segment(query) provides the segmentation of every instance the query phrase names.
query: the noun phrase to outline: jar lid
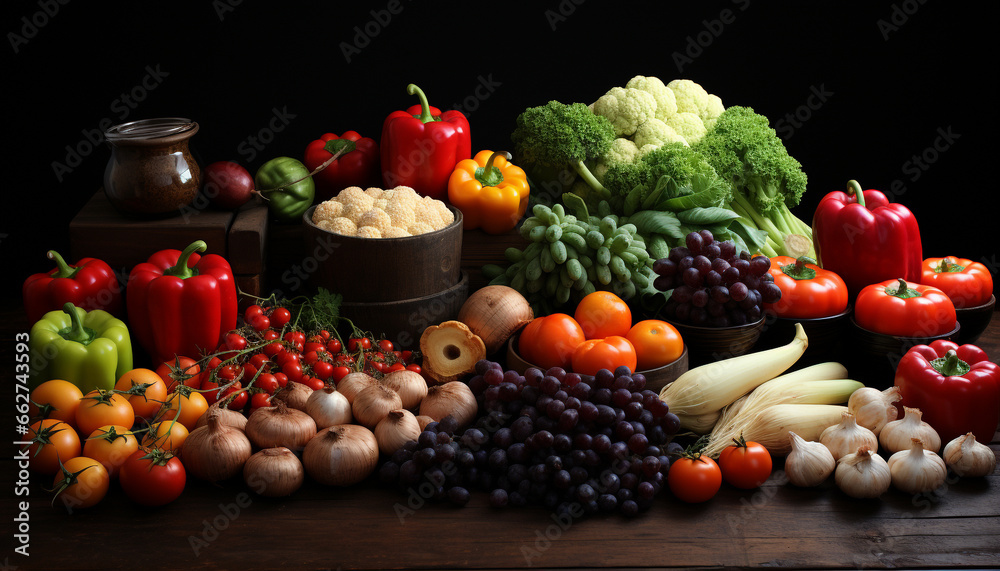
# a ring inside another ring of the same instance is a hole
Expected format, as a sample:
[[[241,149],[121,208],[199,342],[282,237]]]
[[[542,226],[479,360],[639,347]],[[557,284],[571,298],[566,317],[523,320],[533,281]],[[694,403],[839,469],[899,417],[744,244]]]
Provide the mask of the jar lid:
[[[146,140],[172,136],[184,133],[197,128],[197,123],[185,118],[175,118],[159,118],[138,120],[113,126],[106,130],[105,135],[109,141],[138,140]]]

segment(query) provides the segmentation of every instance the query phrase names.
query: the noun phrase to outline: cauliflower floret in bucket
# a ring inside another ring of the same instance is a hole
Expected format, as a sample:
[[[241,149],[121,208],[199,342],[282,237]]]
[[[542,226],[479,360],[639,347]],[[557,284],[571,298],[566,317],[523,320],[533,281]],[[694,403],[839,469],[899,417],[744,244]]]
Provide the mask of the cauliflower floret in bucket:
[[[314,211],[312,221],[318,225],[320,221],[333,219],[342,216],[343,212],[343,204],[335,200],[329,200],[319,203]]]
[[[434,230],[428,223],[420,221],[416,221],[407,228],[411,235],[418,235],[430,232]]]
[[[333,219],[323,220],[316,225],[320,228],[337,234],[348,236],[355,236],[357,233],[357,227],[355,223],[346,217],[338,217]]]
[[[400,238],[412,236],[412,235],[406,228],[393,226],[389,228],[381,234],[383,238]]]
[[[362,238],[372,238],[377,239],[382,238],[382,234],[377,228],[370,226],[363,226],[357,229],[357,237]]]
[[[399,200],[394,198],[387,203],[385,207],[385,211],[391,220],[392,226],[407,229],[415,220],[414,205],[408,200]]]
[[[374,199],[363,191],[360,187],[348,187],[340,192],[335,198],[344,205],[343,215],[356,223],[364,213],[371,209],[374,205]]]
[[[384,191],[383,189],[376,187],[370,187],[364,190],[365,194],[371,197],[372,199],[377,200],[383,197]]]
[[[380,235],[388,228],[393,226],[390,216],[383,210],[374,207],[363,214],[358,221],[359,231],[359,236],[362,229],[366,227],[371,227],[379,231]]]

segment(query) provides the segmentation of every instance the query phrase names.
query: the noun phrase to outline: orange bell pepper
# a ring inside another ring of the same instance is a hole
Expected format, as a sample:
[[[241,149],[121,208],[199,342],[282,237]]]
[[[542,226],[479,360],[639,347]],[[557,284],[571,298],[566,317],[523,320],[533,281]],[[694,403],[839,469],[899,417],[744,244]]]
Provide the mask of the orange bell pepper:
[[[989,270],[983,264],[967,259],[958,258],[949,256],[944,258],[928,258],[923,261],[921,284],[933,286],[945,292],[952,300],[956,308],[967,308],[979,306],[988,302],[993,293],[993,281]]]
[[[465,229],[480,228],[488,234],[501,234],[512,230],[524,214],[528,205],[529,187],[525,171],[509,162],[510,153],[482,150],[473,158],[458,162],[448,181],[448,198],[450,203],[462,211]]]

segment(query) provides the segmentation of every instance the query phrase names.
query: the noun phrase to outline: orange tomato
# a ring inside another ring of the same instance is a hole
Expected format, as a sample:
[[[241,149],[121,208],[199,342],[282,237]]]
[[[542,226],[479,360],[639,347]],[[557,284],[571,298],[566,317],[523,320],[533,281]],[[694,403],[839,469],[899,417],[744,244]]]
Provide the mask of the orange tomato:
[[[182,389],[174,392],[169,395],[160,416],[160,421],[167,421],[177,418],[178,422],[190,431],[194,430],[197,421],[208,409],[209,405],[204,396],[200,393]]]
[[[105,497],[110,485],[110,475],[101,463],[89,457],[78,456],[70,459],[63,463],[63,470],[54,478],[53,487],[58,491],[56,496],[68,510],[92,507]]]
[[[81,434],[91,434],[96,430],[105,425],[115,425],[131,427],[135,421],[135,414],[128,400],[123,396],[112,391],[105,391],[98,388],[84,395],[76,414],[76,420],[77,428]]]
[[[681,356],[684,346],[683,340],[679,332],[667,322],[659,320],[644,320],[635,324],[625,337],[631,342],[635,349],[637,360],[636,368],[640,371],[645,371],[657,368],[673,362]]]
[[[168,420],[152,424],[143,439],[142,446],[152,448],[159,448],[176,454],[183,444],[189,434],[188,430],[180,421]]]
[[[99,428],[90,434],[83,446],[83,455],[96,460],[104,466],[111,478],[116,478],[121,467],[130,454],[138,450],[139,444],[134,434],[130,431],[130,427],[110,425],[106,425]]]
[[[127,393],[126,397],[136,416],[147,419],[152,418],[166,400],[167,394],[166,382],[154,371],[144,368],[136,368],[127,372],[120,377],[115,386],[115,390]]]
[[[30,427],[26,440],[32,443],[26,447],[30,466],[34,470],[39,473],[49,475],[58,473],[60,461],[65,461],[80,455],[81,447],[80,439],[73,427],[66,423],[56,419],[43,419],[35,422]]]
[[[584,375],[594,375],[601,369],[606,369],[613,372],[618,366],[625,366],[634,372],[637,364],[636,353],[635,349],[627,338],[620,336],[610,336],[603,339],[596,339],[586,340],[577,347],[572,356],[572,372]]]
[[[518,343],[518,352],[525,361],[543,369],[554,367],[569,368],[573,353],[577,346],[585,340],[584,332],[575,319],[566,314],[557,313],[546,316],[535,318],[525,326],[520,335]]]
[[[172,392],[178,384],[184,384],[197,389],[200,388],[201,376],[200,377],[201,368],[197,361],[191,358],[182,356],[177,356],[175,360],[162,363],[157,367],[156,372],[164,381],[168,392]]]
[[[611,336],[626,336],[632,325],[632,317],[630,308],[623,300],[612,292],[604,291],[596,291],[584,297],[579,303],[575,311],[574,317],[583,330],[587,339],[605,338]]]
[[[50,418],[60,420],[75,428],[76,424],[75,417],[76,411],[79,406],[83,393],[77,385],[65,380],[53,379],[39,385],[30,393],[29,418]]]

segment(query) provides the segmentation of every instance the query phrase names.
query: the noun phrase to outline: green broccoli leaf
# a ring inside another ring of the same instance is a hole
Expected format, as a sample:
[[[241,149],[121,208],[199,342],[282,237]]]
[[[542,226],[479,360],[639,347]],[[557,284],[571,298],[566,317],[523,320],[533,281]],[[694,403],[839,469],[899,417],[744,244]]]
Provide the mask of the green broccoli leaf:
[[[739,214],[729,209],[718,207],[695,207],[676,214],[678,220],[685,224],[709,226],[718,224],[739,218]]]

